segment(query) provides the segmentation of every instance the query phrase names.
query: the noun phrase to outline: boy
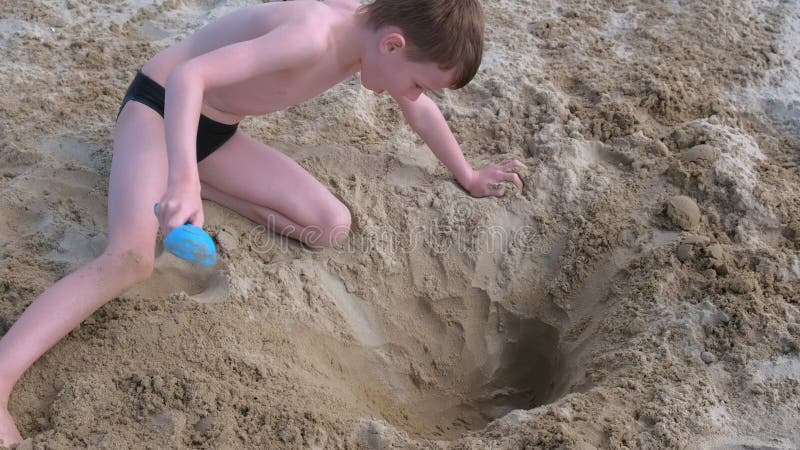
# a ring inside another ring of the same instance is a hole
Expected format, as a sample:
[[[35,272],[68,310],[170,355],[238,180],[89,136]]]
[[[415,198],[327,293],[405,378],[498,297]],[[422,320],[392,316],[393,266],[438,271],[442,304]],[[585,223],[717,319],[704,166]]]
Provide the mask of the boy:
[[[143,66],[128,90],[117,118],[109,190],[108,244],[103,254],[53,285],[31,304],[0,342],[0,440],[5,446],[22,440],[7,409],[11,389],[25,370],[66,334],[107,301],[150,276],[154,261],[154,243],[159,227],[164,234],[188,221],[201,228],[204,220],[201,197],[215,201],[282,234],[316,247],[330,245],[345,239],[350,227],[349,209],[292,159],[237,130],[237,125],[245,116],[266,114],[308,100],[359,71],[363,86],[377,93],[386,92],[396,100],[406,120],[472,196],[502,196],[505,191],[492,186],[501,181],[523,186],[513,167],[526,168],[517,160],[473,170],[468,164],[437,106],[423,93],[428,90],[463,87],[477,71],[482,56],[483,18],[479,0],[379,0],[364,6],[346,0],[269,3],[242,9],[206,26],[182,42],[160,52]],[[159,205],[156,220],[151,212],[156,201]]]

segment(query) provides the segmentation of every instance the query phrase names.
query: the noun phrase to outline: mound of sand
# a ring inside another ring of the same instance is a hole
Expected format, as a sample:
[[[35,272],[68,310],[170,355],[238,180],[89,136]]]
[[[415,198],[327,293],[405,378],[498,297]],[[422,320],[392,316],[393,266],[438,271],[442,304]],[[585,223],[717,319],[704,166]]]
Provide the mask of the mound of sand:
[[[431,447],[460,448],[795,448],[800,446],[800,308],[799,75],[800,9],[795,3],[759,0],[694,2],[501,0],[486,4],[488,41],[482,71],[467,88],[434,94],[473,166],[516,157],[530,166],[523,191],[500,199],[470,199],[406,125],[390,99],[372,95],[354,78],[316,100],[268,117],[247,119],[242,128],[293,156],[353,209],[354,232],[339,248],[311,252],[207,201],[206,227],[219,244],[222,261],[210,271],[196,271],[163,253],[153,278],[103,307],[38,362],[20,382],[9,404],[29,445],[54,447],[242,448]],[[105,240],[106,194],[114,117],[125,88],[144,60],[181,36],[247,2],[38,0],[0,4],[0,207],[0,334],[50,284],[101,251]]]

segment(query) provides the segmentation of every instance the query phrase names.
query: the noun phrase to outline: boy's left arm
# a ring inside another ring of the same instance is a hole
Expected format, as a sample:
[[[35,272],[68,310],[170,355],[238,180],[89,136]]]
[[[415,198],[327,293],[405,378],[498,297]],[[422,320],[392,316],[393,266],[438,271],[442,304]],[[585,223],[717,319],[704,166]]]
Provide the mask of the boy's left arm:
[[[425,94],[421,94],[416,100],[411,100],[405,97],[394,97],[398,104],[406,120],[414,131],[419,135],[437,157],[453,174],[462,187],[475,197],[495,196],[499,197],[505,195],[505,189],[492,187],[492,183],[511,182],[522,190],[523,184],[518,174],[510,170],[515,167],[527,169],[525,165],[516,159],[496,164],[490,164],[477,171],[473,170],[465,158],[438,106]]]

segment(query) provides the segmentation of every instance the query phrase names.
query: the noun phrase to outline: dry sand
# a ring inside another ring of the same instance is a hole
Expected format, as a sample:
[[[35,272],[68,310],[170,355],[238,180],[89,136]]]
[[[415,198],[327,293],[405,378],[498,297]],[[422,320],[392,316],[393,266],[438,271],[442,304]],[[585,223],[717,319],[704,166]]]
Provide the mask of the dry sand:
[[[352,208],[355,230],[341,248],[311,251],[271,234],[216,204],[205,202],[207,228],[219,243],[222,260],[213,271],[194,271],[164,253],[151,280],[101,308],[46,355],[22,378],[9,404],[27,441],[19,448],[355,448],[800,448],[800,257],[800,5],[767,0],[645,1],[500,0],[487,3],[487,50],[481,72],[466,89],[434,94],[474,166],[514,157],[529,164],[525,189],[501,200],[469,198],[402,121],[391,100],[370,94],[354,78],[316,100],[268,117],[247,119],[243,129],[288,152]],[[157,50],[236,7],[256,2],[34,0],[0,2],[0,329],[3,333],[42,289],[103,250],[106,226],[106,196],[114,117],[124,91],[138,67]]]

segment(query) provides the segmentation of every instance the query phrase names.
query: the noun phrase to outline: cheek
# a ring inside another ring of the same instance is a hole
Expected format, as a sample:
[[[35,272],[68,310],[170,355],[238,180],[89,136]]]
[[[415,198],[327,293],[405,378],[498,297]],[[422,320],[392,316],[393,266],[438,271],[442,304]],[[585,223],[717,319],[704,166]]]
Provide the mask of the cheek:
[[[402,95],[408,88],[408,81],[397,70],[393,70],[391,65],[387,64],[365,64],[362,68],[361,76],[362,84],[369,89],[384,90],[397,95]]]
[[[408,84],[406,80],[400,75],[396,72],[389,71],[385,71],[383,75],[384,82],[387,90],[394,92],[396,94],[400,94],[408,88]]]

